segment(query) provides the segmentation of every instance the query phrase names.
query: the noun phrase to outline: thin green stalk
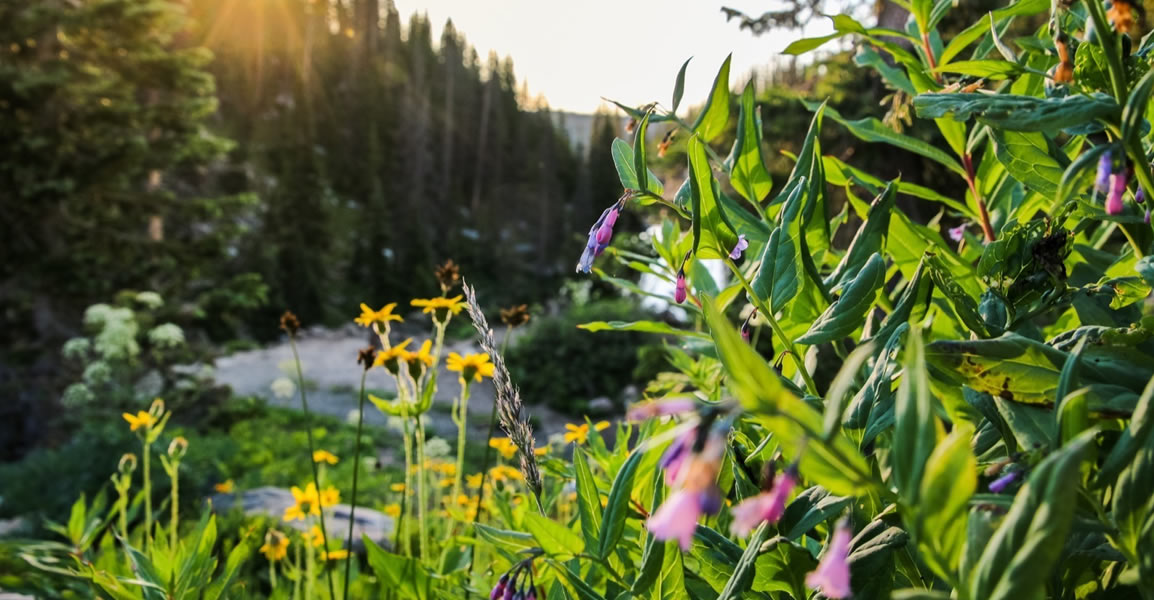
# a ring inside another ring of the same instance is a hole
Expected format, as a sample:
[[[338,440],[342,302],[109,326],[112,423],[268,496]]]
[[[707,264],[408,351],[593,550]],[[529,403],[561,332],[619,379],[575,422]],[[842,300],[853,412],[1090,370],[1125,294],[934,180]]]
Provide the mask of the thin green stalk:
[[[1084,4],[1093,21],[1107,61],[1108,72],[1113,93],[1119,105],[1125,105],[1127,97],[1126,77],[1120,54],[1120,49],[1117,42],[1118,38],[1110,24],[1102,4],[1097,0],[1084,0]]]
[[[295,334],[290,332],[289,339],[294,361],[303,412],[305,417],[308,448],[308,461],[311,467],[314,484],[319,495],[321,491],[318,467],[314,458],[315,448],[312,429],[312,421],[310,412],[308,407],[303,372],[295,339]],[[330,598],[336,598],[331,570],[326,571]],[[321,506],[320,526],[323,539],[327,542],[328,538],[323,511]]]
[[[406,399],[401,399],[403,409],[402,424],[405,463],[404,470],[404,488],[402,492],[400,522],[397,527],[395,545],[400,551],[401,547],[402,531],[408,532],[410,519],[408,517],[408,501],[409,493],[412,488],[411,478],[412,464],[411,436],[409,430],[409,416],[407,410]],[[409,555],[408,535],[404,535],[404,554]],[[398,379],[398,392],[402,389]]]
[[[128,500],[126,491],[121,491],[119,495],[118,506],[118,511],[119,515],[118,519],[119,527],[121,534],[127,539],[128,534],[127,525],[127,520],[126,511]]]
[[[356,437],[353,463],[354,467],[350,505],[350,513],[346,547],[351,553],[356,509],[357,505],[358,480],[360,461],[364,406],[365,400],[365,385],[368,369],[364,368],[361,374],[358,408],[358,418],[356,430]],[[344,576],[345,582],[342,598],[347,598],[352,556],[345,561],[345,572]]]
[[[416,416],[416,438],[418,467],[417,472],[417,509],[419,554],[422,560],[426,559],[428,550],[427,525],[425,515],[427,499],[425,481],[425,459],[424,448],[425,442],[424,425],[419,415]]]
[[[145,509],[145,527],[144,548],[147,551],[151,543],[152,537],[152,508],[151,489],[150,466],[150,442],[147,441],[147,433],[143,441],[143,456],[142,460],[143,474],[143,486]]]
[[[461,388],[461,393],[459,397],[452,417],[458,428],[457,461],[452,498],[453,502],[461,494],[464,468],[464,453],[466,442],[467,408],[469,397],[469,382],[462,377],[459,381]]]
[[[177,536],[178,526],[179,479],[179,461],[177,460],[172,463],[172,473],[171,504],[170,547],[175,553],[177,547],[178,535]]]
[[[726,256],[724,261],[737,278],[745,290],[748,296],[771,327],[774,333],[788,348],[788,352],[793,358],[796,366],[804,381],[809,392],[815,396],[819,395],[816,385],[806,367],[803,358],[797,349],[792,339],[786,336],[782,328],[765,302],[754,293],[751,286],[732,259]]]
[[[271,587],[274,592],[277,586],[277,581],[275,565],[275,561],[269,560],[269,574]]]

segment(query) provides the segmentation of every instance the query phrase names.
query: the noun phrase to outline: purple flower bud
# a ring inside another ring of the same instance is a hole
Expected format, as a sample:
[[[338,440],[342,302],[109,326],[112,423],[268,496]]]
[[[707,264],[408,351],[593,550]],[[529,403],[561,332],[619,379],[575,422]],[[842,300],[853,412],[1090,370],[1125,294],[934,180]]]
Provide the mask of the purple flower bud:
[[[534,588],[530,587],[525,595],[525,600],[536,600],[537,598],[536,592]]]
[[[959,242],[963,239],[966,228],[966,224],[962,224],[952,228],[948,229],[949,238],[955,242]]]
[[[504,595],[502,600],[513,600],[515,593],[515,587],[512,585],[508,585],[504,591]]]
[[[1098,191],[1104,193],[1108,190],[1112,168],[1111,151],[1106,151],[1100,156],[1095,182],[1095,186]]]
[[[1145,224],[1150,225],[1151,223],[1151,211],[1148,207],[1145,211],[1145,213],[1144,220]]]
[[[1123,210],[1123,194],[1125,193],[1127,184],[1127,177],[1125,171],[1121,171],[1112,175],[1110,179],[1110,192],[1106,199],[1105,208],[1108,215],[1119,215]]]
[[[729,254],[730,258],[735,261],[740,259],[744,250],[748,248],[748,242],[744,234],[740,234],[738,237],[738,241],[733,249]]]
[[[683,303],[687,297],[687,284],[684,272],[679,270],[677,277],[674,295],[675,302],[679,304]]]
[[[989,491],[996,493],[1001,493],[1012,483],[1018,478],[1021,472],[1019,471],[1012,471],[1005,474],[989,484]]]
[[[596,241],[598,245],[607,245],[612,237],[613,233],[613,228],[619,215],[619,210],[615,206],[609,209],[596,233]]]
[[[489,596],[490,600],[497,600],[503,596],[504,596],[509,580],[509,574],[505,573],[500,578],[498,582],[492,590]]]
[[[1135,203],[1139,204],[1143,204],[1145,199],[1145,195],[1144,188],[1139,184],[1137,190],[1134,195],[1134,199]]]
[[[751,331],[748,320],[741,325],[740,332],[742,339],[748,344],[751,340]]]

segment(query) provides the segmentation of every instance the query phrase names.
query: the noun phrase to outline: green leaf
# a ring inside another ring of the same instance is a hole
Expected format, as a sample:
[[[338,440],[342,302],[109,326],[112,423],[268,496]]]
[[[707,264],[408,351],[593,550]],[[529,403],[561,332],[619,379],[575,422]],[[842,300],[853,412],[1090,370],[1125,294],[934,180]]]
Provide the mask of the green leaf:
[[[256,542],[257,537],[252,534],[253,530],[249,530],[244,532],[239,541],[230,550],[226,559],[223,571],[212,579],[212,583],[205,590],[204,600],[216,600],[222,597],[232,583],[240,569],[249,559],[257,547]]]
[[[737,241],[737,236],[717,200],[712,172],[704,148],[704,144],[696,136],[689,140],[687,149],[692,200],[693,255],[698,258],[720,258],[727,255]]]
[[[499,529],[475,522],[474,527],[478,535],[493,545],[511,552],[519,552],[538,546],[533,536],[527,533]]]
[[[629,512],[629,503],[638,466],[644,453],[634,450],[619,470],[615,478],[609,494],[599,535],[598,556],[602,558],[607,557],[616,548],[617,544],[624,532],[625,522]]]
[[[1149,71],[1134,86],[1122,112],[1122,138],[1128,147],[1139,143],[1144,132],[1142,128],[1150,126],[1145,119],[1148,104],[1151,92],[1154,88],[1154,71]]]
[[[859,271],[856,277],[846,285],[843,294],[827,308],[812,325],[807,333],[796,340],[797,343],[812,345],[825,343],[848,336],[863,324],[867,313],[876,300],[877,291],[884,285],[886,272],[885,261],[880,254],[874,253]]]
[[[1001,80],[1016,76],[1024,72],[1024,68],[1016,63],[999,60],[985,59],[982,60],[959,61],[940,66],[936,70],[936,72],[966,75],[993,80]]]
[[[948,63],[964,49],[987,33],[990,29],[990,19],[977,19],[974,23],[953,37],[938,59],[940,65]],[[998,22],[1013,16],[1034,14],[1049,10],[1050,6],[1049,0],[1020,0],[1009,5],[993,11],[993,19]]]
[[[648,173],[646,158],[646,132],[648,124],[652,115],[652,111],[650,109],[640,121],[635,132],[633,149],[634,175],[644,172]],[[644,193],[649,191],[647,177],[645,181],[638,178],[638,191]]]
[[[872,340],[889,340],[896,330],[904,324],[920,320],[928,310],[934,287],[934,283],[930,277],[925,275],[925,262],[922,261],[910,279],[890,314],[886,316],[875,332],[868,338],[862,340],[862,344]]]
[[[939,577],[948,581],[957,570],[960,563],[966,536],[966,515],[970,498],[977,490],[977,462],[970,449],[973,427],[959,425],[934,448],[925,465],[916,511],[918,525],[915,530],[919,546],[924,548],[922,556]]]
[[[828,34],[828,35],[811,38],[804,38],[796,40],[788,45],[782,52],[782,54],[789,55],[801,55],[816,49],[830,41],[844,36],[846,34],[839,32]]]
[[[679,71],[676,77],[672,98],[671,108],[671,112],[676,113],[683,96],[686,71],[688,65],[692,57],[684,62]]]
[[[586,547],[598,547],[598,536],[602,521],[602,509],[595,479],[590,468],[584,452],[580,446],[575,446],[573,454],[573,460],[577,493],[577,501],[583,535]]]
[[[763,522],[754,533],[750,539],[747,546],[740,559],[735,566],[732,574],[718,597],[718,600],[732,600],[740,597],[751,588],[754,572],[753,568],[761,546],[768,536],[769,522]]]
[[[772,179],[765,165],[761,150],[761,130],[754,100],[753,81],[746,85],[741,97],[739,117],[737,123],[736,137],[729,156],[724,163],[730,171],[730,181],[736,191],[755,205],[760,204],[768,195],[772,187]]]
[[[431,579],[428,573],[416,558],[405,557],[388,552],[381,548],[367,536],[363,536],[363,540],[369,564],[385,588],[396,591],[400,597],[424,600],[431,597],[430,591]]]
[[[628,190],[641,190],[638,182],[634,152],[627,142],[619,138],[615,138],[611,149],[614,162],[622,187]],[[647,188],[650,192],[659,196],[664,192],[661,182],[651,171],[647,170]]]
[[[1111,97],[1104,93],[1048,98],[1008,94],[956,93],[927,93],[914,97],[914,106],[920,118],[942,118],[947,117],[960,121],[976,118],[978,122],[997,128],[1019,131],[1041,132],[1046,131],[1051,132],[1101,119],[1112,120],[1119,116],[1118,106]]]
[[[597,321],[577,325],[579,328],[590,332],[609,331],[633,331],[675,336],[708,339],[704,333],[675,328],[666,323],[657,321],[637,321],[633,322],[615,321]]]
[[[1113,481],[1132,460],[1146,439],[1154,435],[1154,378],[1152,378],[1145,388],[1139,400],[1128,424],[1117,441],[1111,449],[1101,468],[1095,476],[1095,487],[1100,487]]]
[[[581,537],[574,533],[568,528],[548,518],[533,512],[528,512],[524,515],[523,525],[536,540],[541,548],[549,555],[577,556],[583,552],[585,544]]]
[[[942,150],[924,141],[897,133],[875,118],[865,118],[857,120],[849,120],[845,118],[832,108],[826,107],[825,112],[833,119],[847,128],[856,137],[868,142],[882,142],[917,154],[935,161],[945,166],[960,175],[965,177],[965,171],[955,158]],[[821,105],[817,103],[802,100],[803,104],[811,111],[815,110]]]
[[[904,92],[912,97],[917,95],[917,91],[905,73],[901,68],[892,66],[877,52],[871,47],[863,45],[858,50],[854,57],[855,64],[870,67],[882,76],[891,87]]]
[[[1074,516],[1080,482],[1080,465],[1085,449],[1093,440],[1093,433],[1088,432],[1070,444],[1051,454],[1033,470],[1026,484],[1019,490],[1009,511],[991,538],[974,569],[969,582],[969,597],[993,600],[1012,600],[1043,597],[1051,571],[1061,555]]]
[[[788,504],[778,524],[778,528],[785,538],[792,541],[797,539],[819,524],[842,513],[846,507],[850,505],[853,499],[849,497],[834,496],[820,486],[814,486],[804,490]]]
[[[894,481],[905,503],[911,506],[918,506],[924,469],[928,460],[936,445],[937,432],[926,366],[926,354],[920,331],[915,328],[911,328],[907,341],[903,363],[903,376],[898,388],[895,410],[895,428],[893,436],[892,471]]]
[[[990,129],[991,135],[995,143],[995,153],[998,160],[1014,178],[1030,190],[1049,195],[1055,194],[1058,190],[1066,165],[1059,161],[1050,150],[1050,143],[1044,134],[1036,132],[1019,132],[996,129]]]
[[[765,299],[773,311],[784,310],[790,301],[797,297],[808,281],[799,251],[799,239],[802,234],[801,213],[805,196],[804,176],[796,186],[781,211],[782,223],[771,232],[762,255],[759,268],[751,283],[751,287],[758,298]]]
[[[1087,150],[1078,156],[1063,173],[1056,194],[1054,208],[1068,201],[1075,192],[1091,184],[1094,180],[1100,156],[1111,148],[1107,144],[1101,144]]]
[[[547,559],[546,563],[569,584],[581,600],[605,600],[605,598],[594,589],[579,573],[572,570],[571,568],[551,559]]]
[[[882,250],[884,240],[888,233],[890,224],[890,214],[895,205],[897,187],[895,182],[890,182],[871,204],[865,221],[855,234],[844,256],[829,276],[825,279],[825,284],[828,289],[834,290],[855,276],[871,257]]]
[[[704,108],[693,125],[692,130],[706,142],[710,142],[723,133],[728,122],[730,111],[729,73],[732,55],[726,57],[716,76]]]

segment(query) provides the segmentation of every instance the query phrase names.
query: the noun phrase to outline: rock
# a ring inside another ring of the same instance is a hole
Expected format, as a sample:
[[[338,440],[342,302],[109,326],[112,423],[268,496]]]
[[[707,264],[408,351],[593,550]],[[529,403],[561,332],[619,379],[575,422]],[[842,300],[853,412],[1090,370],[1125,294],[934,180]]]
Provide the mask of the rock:
[[[603,396],[590,400],[586,411],[591,415],[601,416],[610,414],[614,412],[615,408],[614,404],[610,398]]]
[[[279,520],[283,525],[302,531],[308,531],[314,523],[312,519],[304,521],[298,520],[287,522],[281,518],[286,508],[295,503],[290,490],[270,486],[266,486],[232,494],[215,494],[212,498],[212,507],[219,512],[226,512],[239,505],[246,516],[266,516]],[[353,552],[364,552],[363,536],[367,536],[383,548],[391,548],[394,539],[395,523],[393,518],[381,512],[359,505],[356,510],[353,531]],[[347,536],[351,505],[339,504],[326,509],[325,526],[331,539],[343,539]]]
[[[26,520],[22,516],[10,519],[0,519],[0,537],[11,536],[26,533],[29,528]]]
[[[637,403],[641,398],[641,394],[639,388],[635,385],[630,384],[623,388],[621,394],[622,400],[625,405],[631,405]]]

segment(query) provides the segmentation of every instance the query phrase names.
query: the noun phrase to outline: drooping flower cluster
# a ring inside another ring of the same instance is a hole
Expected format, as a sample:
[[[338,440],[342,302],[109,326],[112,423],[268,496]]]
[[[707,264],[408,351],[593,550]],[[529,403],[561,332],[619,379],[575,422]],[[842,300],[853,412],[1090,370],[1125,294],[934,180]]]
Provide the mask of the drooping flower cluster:
[[[655,510],[646,523],[647,528],[659,540],[677,540],[683,551],[691,547],[698,519],[703,515],[717,514],[722,504],[722,497],[716,482],[725,452],[724,428],[715,426],[713,418],[704,418],[687,429],[673,441],[659,461],[659,465],[665,472],[666,484],[673,490],[663,504]]]
[[[589,230],[587,244],[577,264],[576,272],[591,273],[593,262],[608,246],[613,234],[613,229],[619,216],[631,195],[628,191],[612,205],[605,209],[601,215]]]
[[[808,574],[806,578],[806,585],[817,590],[827,598],[838,600],[848,598],[852,595],[849,567],[847,563],[851,538],[851,531],[847,522],[843,521],[836,526],[831,540],[821,557],[819,564],[816,570]]]
[[[736,535],[743,537],[747,535],[762,522],[776,523],[783,514],[791,493],[798,483],[798,473],[796,463],[778,475],[772,481],[772,485],[757,495],[743,501],[732,509],[733,520],[731,526],[731,531]]]
[[[489,596],[489,600],[537,600],[537,595],[532,564],[535,556],[520,561],[511,569],[500,577],[497,583],[491,591]]]

